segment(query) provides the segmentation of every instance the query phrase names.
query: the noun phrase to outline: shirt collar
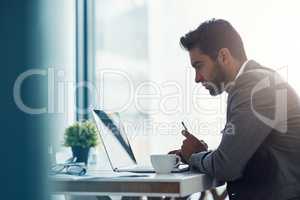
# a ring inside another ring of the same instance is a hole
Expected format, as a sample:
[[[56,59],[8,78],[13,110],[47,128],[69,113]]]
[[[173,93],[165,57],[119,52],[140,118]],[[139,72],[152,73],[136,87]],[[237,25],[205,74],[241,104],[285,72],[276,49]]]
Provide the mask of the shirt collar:
[[[225,91],[228,93],[229,93],[231,89],[234,85],[236,80],[243,72],[245,68],[249,61],[250,60],[246,60],[242,65],[239,70],[233,81],[230,82],[226,87]]]
[[[246,60],[242,65],[239,70],[234,80],[234,81],[242,74],[244,70],[246,65],[248,64],[249,60]]]

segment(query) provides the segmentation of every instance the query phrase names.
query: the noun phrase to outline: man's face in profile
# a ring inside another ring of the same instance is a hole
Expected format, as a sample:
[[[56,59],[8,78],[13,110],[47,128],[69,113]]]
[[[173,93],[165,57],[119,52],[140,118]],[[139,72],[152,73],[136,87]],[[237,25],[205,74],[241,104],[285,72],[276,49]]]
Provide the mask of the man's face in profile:
[[[225,74],[221,66],[218,62],[211,59],[211,57],[206,54],[205,54],[200,50],[198,48],[194,48],[190,50],[189,51],[190,59],[192,67],[195,69],[195,82],[197,83],[201,83],[205,88],[209,90],[210,94],[213,96],[215,96],[222,93],[224,89],[223,85],[225,78]]]

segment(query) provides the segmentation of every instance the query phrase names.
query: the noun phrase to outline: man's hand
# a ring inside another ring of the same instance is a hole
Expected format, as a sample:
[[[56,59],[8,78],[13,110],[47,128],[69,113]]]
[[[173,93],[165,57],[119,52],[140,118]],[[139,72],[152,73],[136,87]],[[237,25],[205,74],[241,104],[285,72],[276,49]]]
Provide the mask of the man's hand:
[[[181,161],[186,164],[187,164],[187,161],[183,158],[181,153],[181,149],[177,149],[179,150],[173,150],[168,153],[169,154],[175,154],[181,157]]]
[[[186,137],[186,139],[184,140],[180,150],[180,155],[183,159],[184,160],[188,162],[192,154],[197,153],[202,151],[206,151],[208,147],[206,143],[202,140],[197,139],[194,135],[190,134],[188,131],[184,130],[182,131],[182,135]]]

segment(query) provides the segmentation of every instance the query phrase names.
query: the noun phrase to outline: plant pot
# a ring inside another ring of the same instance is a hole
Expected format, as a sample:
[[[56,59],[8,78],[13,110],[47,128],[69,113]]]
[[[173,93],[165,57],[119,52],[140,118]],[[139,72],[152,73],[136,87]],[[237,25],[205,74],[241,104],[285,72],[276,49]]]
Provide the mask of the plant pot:
[[[89,152],[90,148],[83,148],[79,146],[73,146],[75,147],[71,147],[73,155],[73,157],[76,157],[77,158],[76,162],[84,162],[86,165],[88,160],[89,154]]]

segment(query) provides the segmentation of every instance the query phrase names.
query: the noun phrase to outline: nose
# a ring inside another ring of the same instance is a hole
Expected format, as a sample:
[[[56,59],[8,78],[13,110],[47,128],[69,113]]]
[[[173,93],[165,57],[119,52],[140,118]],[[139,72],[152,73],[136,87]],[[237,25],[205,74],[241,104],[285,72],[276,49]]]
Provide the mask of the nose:
[[[197,83],[205,81],[204,80],[203,74],[202,76],[199,72],[197,74],[196,72],[195,81]]]

